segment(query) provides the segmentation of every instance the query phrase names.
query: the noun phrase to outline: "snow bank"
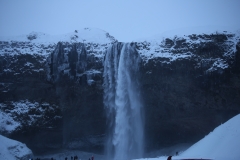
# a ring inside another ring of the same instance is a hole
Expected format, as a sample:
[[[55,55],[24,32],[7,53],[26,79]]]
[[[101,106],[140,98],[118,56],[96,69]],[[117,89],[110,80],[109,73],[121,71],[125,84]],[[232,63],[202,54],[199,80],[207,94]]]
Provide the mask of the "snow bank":
[[[24,144],[20,142],[7,138],[1,135],[0,136],[0,159],[3,160],[12,160],[16,159],[23,160],[27,160],[33,157],[32,151]]]
[[[240,114],[239,114],[223,124],[218,127],[212,132],[201,140],[195,144],[183,153],[182,152],[181,156],[186,157],[211,157],[217,160],[227,160],[225,159],[232,160],[239,160],[240,158],[240,126],[239,128],[240,120]]]
[[[188,149],[184,152],[178,156],[176,156],[172,157],[172,160],[175,160],[183,158],[207,158],[217,160],[239,160],[240,158],[240,126],[239,128],[240,120],[240,114],[214,129],[213,132],[210,133],[202,139],[193,145]],[[166,160],[167,158],[165,155],[164,157],[154,158],[148,158],[146,159],[153,160]]]

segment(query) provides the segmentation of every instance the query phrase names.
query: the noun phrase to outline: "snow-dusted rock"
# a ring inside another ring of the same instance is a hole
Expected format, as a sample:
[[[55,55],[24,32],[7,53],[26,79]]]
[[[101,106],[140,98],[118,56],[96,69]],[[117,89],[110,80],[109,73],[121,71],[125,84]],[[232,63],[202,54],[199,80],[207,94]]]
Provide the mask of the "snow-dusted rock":
[[[0,159],[3,160],[30,160],[28,159],[33,158],[33,154],[31,150],[24,144],[15,140],[10,139],[5,137],[1,135],[0,136]]]
[[[20,126],[20,123],[19,122],[14,120],[11,116],[11,115],[8,114],[1,111],[0,112],[0,133],[10,133],[15,130],[16,130],[16,128]]]
[[[231,66],[235,57],[237,43],[240,41],[240,30],[234,31],[228,31],[222,30],[218,31],[214,29],[212,32],[208,31],[202,31],[194,32],[178,33],[164,34],[150,38],[148,38],[137,41],[137,46],[138,51],[145,63],[153,59],[159,59],[160,62],[164,64],[170,64],[174,61],[186,59],[193,59],[196,63],[196,68],[204,67],[207,73],[218,71],[219,73]]]
[[[56,126],[62,118],[59,107],[45,102],[40,103],[36,102],[31,102],[27,100],[23,100],[19,101],[12,101],[8,102],[0,103],[0,133],[11,134],[9,133],[20,131],[25,129],[28,128],[28,130],[32,130],[34,127],[34,130],[42,128],[55,128]]]

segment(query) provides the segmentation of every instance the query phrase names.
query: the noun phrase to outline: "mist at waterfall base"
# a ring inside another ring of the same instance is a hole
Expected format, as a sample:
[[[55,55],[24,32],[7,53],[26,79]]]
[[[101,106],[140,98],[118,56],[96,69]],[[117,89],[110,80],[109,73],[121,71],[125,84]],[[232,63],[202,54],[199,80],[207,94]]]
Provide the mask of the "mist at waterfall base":
[[[108,159],[121,160],[126,160],[143,156],[143,147],[144,143],[143,138],[143,117],[139,86],[138,76],[138,65],[140,61],[140,58],[134,46],[135,44],[125,43],[117,43],[108,49],[105,56],[104,65],[104,104],[106,111],[108,122],[108,132],[105,150]]]

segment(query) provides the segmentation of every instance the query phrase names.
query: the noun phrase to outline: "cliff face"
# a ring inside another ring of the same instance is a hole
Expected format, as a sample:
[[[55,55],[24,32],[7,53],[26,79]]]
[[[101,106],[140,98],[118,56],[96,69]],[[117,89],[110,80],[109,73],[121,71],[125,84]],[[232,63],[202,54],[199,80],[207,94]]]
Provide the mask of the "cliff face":
[[[63,138],[63,146],[68,148],[77,149],[75,148],[88,149],[101,149],[104,143],[105,123],[105,114],[103,106],[102,70],[103,72],[102,61],[87,52],[86,47],[83,43],[76,43],[72,44],[66,43],[58,43],[58,44],[55,50],[48,58],[48,62],[47,66],[48,72],[48,80],[54,84],[55,88],[55,93],[58,98],[58,100],[63,116],[63,130],[62,134]]]
[[[96,150],[103,150],[104,137],[105,131],[105,113],[103,107],[103,99],[102,76],[103,69],[102,62],[104,55],[104,51],[116,40],[107,33],[94,29],[85,28],[84,30],[77,30],[73,33],[59,37],[50,37],[47,35],[39,33],[32,33],[24,37],[19,37],[7,40],[3,39],[0,43],[0,110],[1,118],[0,123],[1,125],[0,132],[7,136],[24,142],[32,149],[34,153],[45,151],[52,149],[66,148]],[[92,39],[95,35],[98,39]],[[58,43],[59,39],[63,41]]]
[[[239,113],[239,87],[240,81],[238,65],[239,61],[239,37],[236,42],[233,34],[216,34],[207,35],[192,35],[184,37],[167,38],[160,44],[160,48],[164,51],[161,56],[149,60],[141,66],[142,80],[142,93],[145,101],[145,114],[146,118],[145,125],[147,141],[145,146],[149,149],[172,145],[170,143],[183,143],[194,142],[210,132],[214,128],[227,120],[231,117]],[[139,52],[152,48],[151,43],[140,43]],[[164,54],[171,54],[170,57],[164,56]]]
[[[106,129],[106,115],[103,103],[103,65],[105,50],[113,43],[120,43],[108,34],[103,33],[109,39],[103,43],[84,40],[76,41],[81,38],[77,31],[69,39],[58,43],[41,43],[34,39],[29,42],[17,41],[0,41],[0,110],[4,118],[1,122],[2,126],[1,133],[24,142],[35,152],[44,149],[70,148],[102,151],[104,146]],[[145,118],[145,149],[149,151],[178,143],[195,142],[207,134],[214,128],[240,112],[240,68],[240,42],[238,33],[221,32],[208,34],[194,34],[161,38],[157,40],[150,40],[133,42],[141,58],[140,75],[141,92]],[[28,45],[32,46],[32,52]]]

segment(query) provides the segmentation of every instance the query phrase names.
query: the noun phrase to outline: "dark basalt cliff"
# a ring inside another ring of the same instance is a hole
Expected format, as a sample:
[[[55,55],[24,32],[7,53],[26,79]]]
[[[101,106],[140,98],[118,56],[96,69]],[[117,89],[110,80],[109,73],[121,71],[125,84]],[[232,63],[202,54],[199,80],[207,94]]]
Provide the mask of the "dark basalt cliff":
[[[203,137],[213,130],[217,126],[239,113],[240,95],[240,74],[239,69],[240,41],[236,45],[232,42],[229,42],[229,37],[233,35],[195,35],[195,39],[207,38],[211,41],[199,43],[192,48],[190,43],[185,43],[186,39],[182,38],[174,43],[172,39],[166,39],[165,43],[162,47],[166,50],[171,49],[171,53],[184,53],[189,52],[193,55],[188,58],[183,58],[167,63],[168,59],[164,58],[155,58],[150,60],[141,66],[142,80],[142,93],[144,98],[145,116],[145,130],[147,139],[146,144],[146,149],[152,150],[154,148],[158,148],[170,146],[174,143],[184,143],[195,142]],[[228,67],[224,68],[223,65],[217,66],[218,61],[223,61]],[[235,47],[236,53],[230,48]],[[230,54],[232,56],[226,56],[226,53]]]
[[[13,43],[5,42],[0,42],[0,49],[4,50],[0,56],[0,111],[10,116],[15,121],[21,123],[11,132],[1,128],[1,134],[26,143],[35,153],[52,149],[68,148],[102,152],[105,140],[106,124],[106,116],[103,104],[103,70],[104,52],[99,52],[96,48],[108,49],[108,45],[62,42],[47,47],[43,46],[50,54],[46,57],[33,50],[31,54],[10,54],[5,46],[10,46],[14,51]],[[145,117],[145,147],[147,152],[179,143],[194,143],[219,125],[240,112],[240,41],[235,34],[221,33],[207,35],[191,35],[183,37],[166,38],[155,45],[151,42],[134,42],[142,60],[140,67],[141,87]],[[15,45],[21,46],[20,42],[14,42]],[[160,56],[153,56],[160,53]]]
[[[88,53],[85,45],[81,43],[70,44],[68,43],[58,43],[58,44],[55,50],[48,58],[48,80],[54,84],[59,105],[62,110],[63,118],[63,130],[62,134],[63,138],[63,146],[69,148],[76,149],[76,148],[96,150],[101,150],[104,142],[105,124],[106,123],[103,105],[102,71],[103,71],[102,63],[99,59]]]

